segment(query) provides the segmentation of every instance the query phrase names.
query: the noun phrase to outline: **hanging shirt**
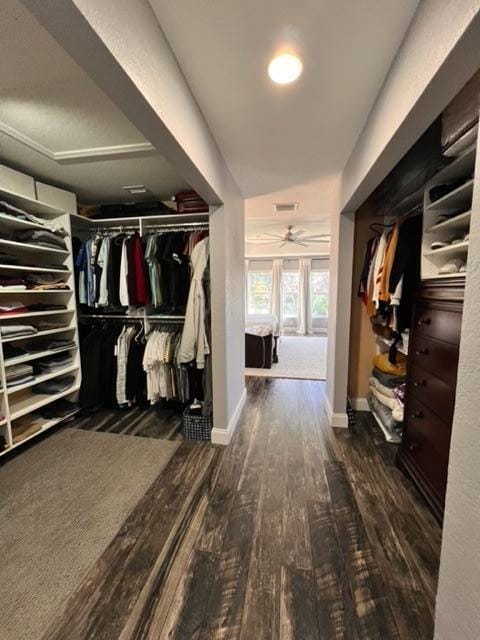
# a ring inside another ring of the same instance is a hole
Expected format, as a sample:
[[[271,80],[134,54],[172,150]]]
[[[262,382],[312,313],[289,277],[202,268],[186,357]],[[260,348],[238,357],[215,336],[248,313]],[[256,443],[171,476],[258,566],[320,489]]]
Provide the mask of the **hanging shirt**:
[[[191,259],[193,274],[188,297],[185,321],[182,337],[179,358],[179,363],[186,363],[196,360],[197,368],[203,369],[205,364],[205,355],[210,353],[205,327],[205,294],[202,281],[209,257],[209,241],[208,237],[198,243],[192,250]]]

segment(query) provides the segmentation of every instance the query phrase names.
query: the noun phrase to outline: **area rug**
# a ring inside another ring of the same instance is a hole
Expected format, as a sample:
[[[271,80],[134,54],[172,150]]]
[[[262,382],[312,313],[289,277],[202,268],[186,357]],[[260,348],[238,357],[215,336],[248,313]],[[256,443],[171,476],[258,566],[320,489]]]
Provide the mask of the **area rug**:
[[[326,375],[327,338],[322,336],[281,336],[279,340],[278,351],[279,362],[269,369],[245,368],[245,375],[250,376],[324,380]]]
[[[171,458],[180,443],[72,429],[66,429],[36,444],[5,463],[0,469],[0,598],[2,609],[0,620],[0,639],[5,640],[39,640],[53,617],[62,610],[88,570],[98,559],[117,533],[126,517]]]

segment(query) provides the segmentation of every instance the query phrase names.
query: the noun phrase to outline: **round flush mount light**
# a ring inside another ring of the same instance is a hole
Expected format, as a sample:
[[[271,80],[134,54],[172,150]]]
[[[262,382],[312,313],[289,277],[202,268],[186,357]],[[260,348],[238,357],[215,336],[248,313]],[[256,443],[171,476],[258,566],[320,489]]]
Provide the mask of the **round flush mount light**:
[[[288,84],[296,80],[301,74],[303,69],[303,65],[300,59],[296,56],[292,54],[283,54],[274,58],[270,63],[268,69],[269,76],[275,83],[282,84]]]

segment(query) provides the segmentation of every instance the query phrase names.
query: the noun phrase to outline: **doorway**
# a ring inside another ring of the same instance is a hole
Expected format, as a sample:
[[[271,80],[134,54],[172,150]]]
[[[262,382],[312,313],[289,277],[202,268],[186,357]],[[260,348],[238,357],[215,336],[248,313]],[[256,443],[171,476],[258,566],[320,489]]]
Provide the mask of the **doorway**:
[[[246,374],[264,377],[299,378],[325,380],[326,371],[329,273],[328,256],[306,256],[293,257],[253,257],[246,259]],[[270,332],[272,336],[272,358],[270,362]]]

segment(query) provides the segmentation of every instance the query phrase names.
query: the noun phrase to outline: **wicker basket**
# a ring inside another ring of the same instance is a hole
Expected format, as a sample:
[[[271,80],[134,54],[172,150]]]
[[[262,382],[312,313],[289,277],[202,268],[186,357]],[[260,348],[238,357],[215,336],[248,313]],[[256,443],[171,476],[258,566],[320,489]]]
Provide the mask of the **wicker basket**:
[[[212,416],[205,417],[200,415],[194,415],[190,413],[190,409],[188,406],[184,412],[182,418],[182,423],[181,434],[188,439],[200,441],[210,441],[213,422]]]

